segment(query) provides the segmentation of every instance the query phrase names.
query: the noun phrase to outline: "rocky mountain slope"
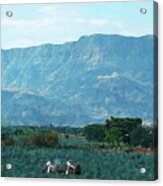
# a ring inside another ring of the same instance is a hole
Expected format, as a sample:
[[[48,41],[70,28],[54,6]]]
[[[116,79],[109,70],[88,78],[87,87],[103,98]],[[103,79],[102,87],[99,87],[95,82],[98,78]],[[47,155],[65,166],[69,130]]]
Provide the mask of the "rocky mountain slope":
[[[94,35],[81,37],[78,41],[66,43],[62,45],[47,44],[39,46],[26,48],[18,48],[6,50],[2,50],[2,121],[4,124],[21,125],[39,124],[41,125],[48,124],[81,126],[90,123],[104,122],[105,119],[111,116],[124,117],[140,117],[147,121],[151,122],[153,115],[153,105],[152,101],[153,97],[153,45],[154,37],[150,35],[141,37],[127,37],[116,35],[108,35],[96,34]]]

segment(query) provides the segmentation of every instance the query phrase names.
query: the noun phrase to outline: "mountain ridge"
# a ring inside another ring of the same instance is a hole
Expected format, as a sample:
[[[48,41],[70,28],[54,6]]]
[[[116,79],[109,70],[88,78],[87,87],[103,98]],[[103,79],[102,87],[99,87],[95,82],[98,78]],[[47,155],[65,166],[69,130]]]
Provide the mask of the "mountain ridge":
[[[71,42],[60,45],[47,44],[34,47],[16,49],[2,50],[2,89],[6,90],[8,89],[27,90],[27,97],[15,96],[10,100],[13,104],[17,103],[21,107],[18,102],[24,103],[23,107],[27,108],[27,102],[28,92],[32,92],[43,97],[45,105],[41,105],[49,112],[46,116],[40,107],[39,98],[35,101],[31,98],[30,106],[28,111],[33,110],[34,114],[40,116],[37,118],[46,118],[47,123],[49,118],[49,122],[61,125],[67,123],[70,125],[83,125],[87,123],[100,123],[112,115],[118,117],[141,117],[143,120],[153,122],[153,103],[148,100],[153,100],[153,78],[154,74],[153,70],[154,60],[154,56],[153,51],[155,36],[150,35],[138,37],[129,37],[117,35],[113,35],[93,34],[95,35],[81,37],[78,41]],[[30,124],[29,122],[23,121],[23,116],[20,122],[17,114],[14,118],[14,122]],[[12,110],[8,109],[7,118],[3,116],[3,122],[9,118]],[[1,97],[6,101],[6,91]],[[32,107],[33,104],[38,108],[37,112]],[[52,108],[56,113],[50,115]],[[55,106],[60,110],[56,111]],[[21,115],[21,108],[18,115]],[[39,119],[39,123],[44,124]],[[53,103],[50,108],[49,106],[49,104]],[[19,91],[14,94],[20,94]],[[54,116],[57,115],[57,121]],[[63,103],[60,106],[59,102]]]
[[[107,34],[95,33],[97,34],[92,34],[88,35],[80,36],[77,40],[67,41],[66,42],[57,44],[58,43],[49,43],[49,42],[36,45],[26,46],[28,47],[16,47],[12,48],[2,49],[2,51],[7,51],[17,49],[21,49],[19,50],[23,49],[34,48],[45,46],[61,46],[67,44],[75,43],[85,38],[95,37],[99,36],[108,37],[116,37],[131,38],[149,38],[158,37],[151,34],[138,36],[131,36],[116,34]]]

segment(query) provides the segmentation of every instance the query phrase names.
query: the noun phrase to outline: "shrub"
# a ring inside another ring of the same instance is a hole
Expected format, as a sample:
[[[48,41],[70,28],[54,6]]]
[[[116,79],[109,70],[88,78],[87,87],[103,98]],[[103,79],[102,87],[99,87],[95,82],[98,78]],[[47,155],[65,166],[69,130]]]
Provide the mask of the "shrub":
[[[58,134],[55,132],[36,132],[38,133],[33,133],[30,137],[30,143],[31,145],[35,145],[41,147],[54,147],[58,145]]]
[[[15,144],[15,142],[13,138],[9,137],[8,139],[2,140],[2,145],[5,145],[10,146]]]
[[[68,139],[69,139],[69,134],[65,134],[65,138]]]
[[[13,145],[15,144],[15,143],[14,139],[10,133],[8,132],[3,132],[2,130],[1,139],[1,144],[4,145],[10,145],[8,146]]]
[[[84,129],[86,130],[84,130],[86,138],[91,141],[97,141],[99,142],[104,141],[105,135],[105,126],[103,125],[97,124],[93,124],[91,125],[87,125]]]
[[[18,129],[20,128],[16,129],[15,134],[16,136],[23,135],[24,134],[24,130],[22,129]]]
[[[151,147],[153,147],[153,139],[152,134],[150,129],[143,127],[139,127],[137,128],[130,133],[130,144],[133,146]]]

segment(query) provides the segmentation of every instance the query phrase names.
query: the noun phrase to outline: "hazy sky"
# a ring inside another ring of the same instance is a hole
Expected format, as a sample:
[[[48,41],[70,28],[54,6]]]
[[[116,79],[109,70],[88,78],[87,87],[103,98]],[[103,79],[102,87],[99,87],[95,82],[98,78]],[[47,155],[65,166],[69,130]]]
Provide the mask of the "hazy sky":
[[[2,33],[1,44],[2,48],[24,47],[34,45],[38,45],[44,43],[63,43],[67,41],[71,41],[79,39],[83,35],[88,35],[96,33],[115,34],[128,35],[133,36],[137,36],[149,34],[153,34],[153,3],[154,2],[150,1],[142,2],[120,2],[98,3],[73,3],[51,4],[45,4],[37,5],[39,4],[27,5],[18,5],[2,6],[1,17],[1,25],[2,23],[1,32]],[[140,8],[147,8],[147,14],[140,14]],[[6,17],[6,11],[13,11],[13,17]]]

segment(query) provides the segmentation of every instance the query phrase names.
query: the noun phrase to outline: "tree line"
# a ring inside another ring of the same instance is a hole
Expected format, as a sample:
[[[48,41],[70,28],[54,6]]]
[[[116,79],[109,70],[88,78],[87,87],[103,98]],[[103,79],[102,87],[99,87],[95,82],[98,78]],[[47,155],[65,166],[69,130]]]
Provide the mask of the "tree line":
[[[147,147],[157,147],[157,126],[154,125],[150,126],[146,126],[142,124],[142,119],[140,118],[116,118],[112,117],[109,119],[107,119],[103,125],[100,124],[96,124],[88,125],[84,128],[84,133],[86,137],[89,141],[93,141],[104,142],[108,143],[112,146],[117,146],[128,145],[136,147],[136,146]]]

